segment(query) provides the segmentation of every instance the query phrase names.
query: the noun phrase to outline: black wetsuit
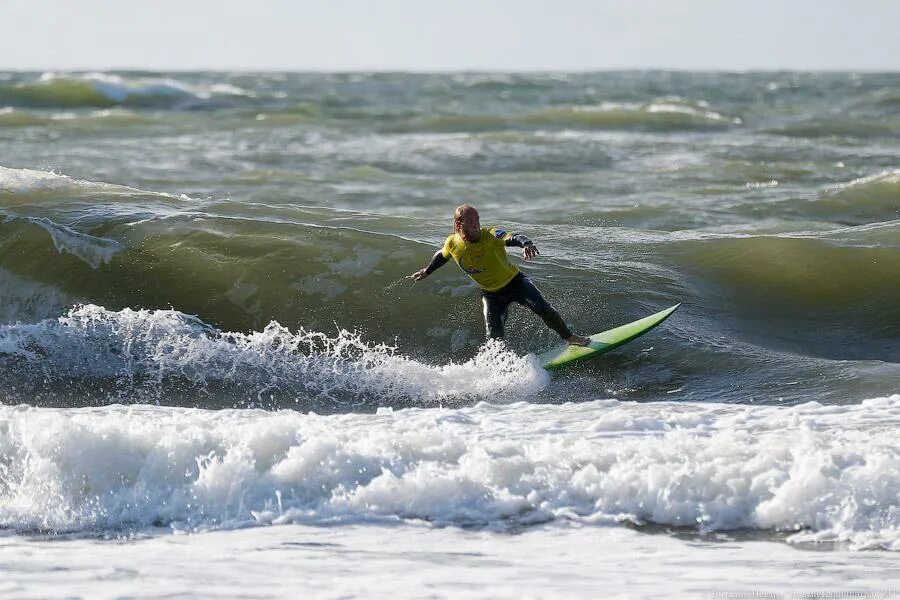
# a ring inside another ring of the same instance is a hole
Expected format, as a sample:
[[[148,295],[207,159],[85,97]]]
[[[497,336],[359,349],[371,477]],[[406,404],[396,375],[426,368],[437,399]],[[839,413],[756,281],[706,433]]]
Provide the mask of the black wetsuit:
[[[545,299],[533,283],[520,271],[503,287],[495,291],[481,290],[486,333],[489,338],[504,338],[504,324],[508,315],[508,308],[511,303],[516,302],[528,308],[541,317],[545,324],[559,334],[565,340],[573,334],[559,314]],[[449,259],[439,250],[426,268],[426,274],[430,275],[433,271],[447,263]],[[506,247],[524,247],[533,243],[525,235],[514,235],[505,240]]]

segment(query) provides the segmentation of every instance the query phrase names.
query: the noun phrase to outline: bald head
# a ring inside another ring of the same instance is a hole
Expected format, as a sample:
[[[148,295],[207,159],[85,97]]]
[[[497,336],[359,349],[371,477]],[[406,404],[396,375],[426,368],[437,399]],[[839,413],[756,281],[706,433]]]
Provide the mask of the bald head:
[[[462,204],[457,207],[454,214],[454,223],[458,223],[465,214],[470,214],[474,213],[475,217],[479,216],[477,210],[472,206],[468,204]]]

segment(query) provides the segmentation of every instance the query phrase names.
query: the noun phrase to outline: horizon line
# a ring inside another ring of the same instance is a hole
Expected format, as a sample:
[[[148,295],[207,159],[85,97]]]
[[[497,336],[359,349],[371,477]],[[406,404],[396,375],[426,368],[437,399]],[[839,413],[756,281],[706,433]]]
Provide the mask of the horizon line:
[[[877,68],[847,68],[843,67],[811,68],[784,67],[772,68],[701,68],[679,67],[617,67],[561,69],[557,68],[518,68],[510,69],[488,68],[462,68],[442,69],[344,68],[329,69],[309,68],[270,68],[192,67],[188,68],[174,67],[156,67],[122,66],[92,67],[88,66],[68,67],[37,67],[21,68],[0,66],[0,72],[15,73],[62,72],[86,73],[91,72],[126,72],[229,73],[334,74],[407,74],[412,75],[471,74],[576,74],[642,72],[698,73],[711,74],[788,73],[831,74],[900,74],[900,68],[887,69]]]

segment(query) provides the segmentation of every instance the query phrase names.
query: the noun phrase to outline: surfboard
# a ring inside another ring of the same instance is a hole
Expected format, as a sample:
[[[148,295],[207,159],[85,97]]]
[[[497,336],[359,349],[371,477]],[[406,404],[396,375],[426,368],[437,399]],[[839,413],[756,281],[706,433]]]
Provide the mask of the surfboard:
[[[544,368],[548,370],[554,370],[581,360],[594,357],[612,350],[646,333],[661,323],[673,313],[682,303],[678,303],[670,308],[621,326],[589,336],[591,340],[590,346],[578,346],[565,344],[538,355]]]

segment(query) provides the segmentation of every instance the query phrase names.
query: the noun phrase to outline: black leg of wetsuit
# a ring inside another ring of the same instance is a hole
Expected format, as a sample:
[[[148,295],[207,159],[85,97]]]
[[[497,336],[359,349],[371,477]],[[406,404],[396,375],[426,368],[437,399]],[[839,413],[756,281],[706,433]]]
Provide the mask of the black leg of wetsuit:
[[[494,293],[483,293],[482,294],[483,311],[487,337],[494,339],[502,339],[504,336],[504,326],[508,313],[508,307],[512,300],[505,295]]]
[[[572,333],[556,310],[545,300],[540,292],[526,276],[520,275],[515,280],[519,280],[519,285],[521,292],[516,299],[520,304],[526,306],[539,316],[547,326],[557,332],[561,338],[566,339],[570,337]]]

